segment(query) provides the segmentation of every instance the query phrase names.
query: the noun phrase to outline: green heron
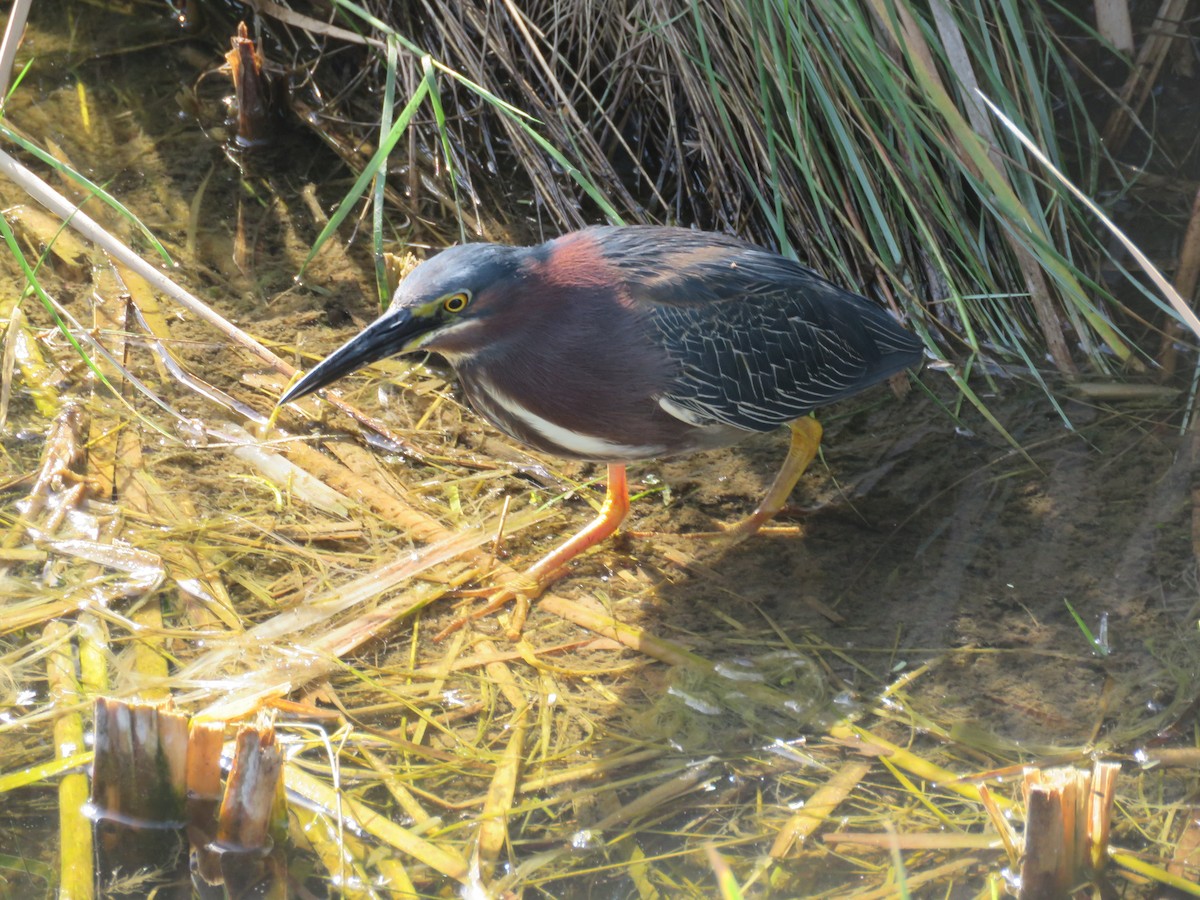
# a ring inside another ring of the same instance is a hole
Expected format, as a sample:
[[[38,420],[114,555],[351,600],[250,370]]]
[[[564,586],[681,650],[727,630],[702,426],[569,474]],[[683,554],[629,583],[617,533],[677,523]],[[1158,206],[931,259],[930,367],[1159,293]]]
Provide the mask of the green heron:
[[[792,434],[788,456],[766,496],[750,516],[728,530],[739,536],[755,532],[781,508],[816,452],[822,431],[810,411],[857,393],[920,361],[923,344],[877,304],[841,289],[791,259],[725,235],[652,226],[590,227],[530,248],[481,243],[451,247],[416,267],[400,284],[386,313],[316,366],[281,397],[281,404],[300,398],[369,363],[395,354],[433,350],[453,365],[471,407],[510,437],[553,455],[608,464],[607,492],[599,517],[527,571],[519,590],[503,589],[486,608],[492,610],[513,599],[536,596],[572,558],[614,532],[629,510],[625,463],[732,445],[749,434],[789,424]]]

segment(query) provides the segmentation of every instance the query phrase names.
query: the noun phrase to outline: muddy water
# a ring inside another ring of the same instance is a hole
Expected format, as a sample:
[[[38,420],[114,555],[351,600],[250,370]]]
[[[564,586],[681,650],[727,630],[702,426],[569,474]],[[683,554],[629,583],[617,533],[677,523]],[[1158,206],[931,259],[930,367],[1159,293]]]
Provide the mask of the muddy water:
[[[837,698],[841,708],[870,708],[884,685],[926,666],[903,696],[904,717],[936,723],[964,746],[1005,759],[1073,751],[1097,743],[1129,751],[1177,718],[1195,691],[1195,589],[1191,498],[1198,447],[1181,433],[1176,399],[1157,405],[1062,400],[1073,429],[1067,429],[1037,390],[1009,380],[987,402],[1025,452],[1016,451],[969,409],[954,420],[955,391],[941,372],[927,371],[901,396],[887,387],[825,412],[825,453],[801,483],[781,524],[797,532],[763,535],[735,546],[685,536],[752,509],[787,447],[784,434],[760,436],[728,451],[632,468],[634,504],[627,534],[578,563],[557,591],[570,599],[602,598],[612,614],[731,664],[772,671],[769,678]],[[179,278],[245,328],[289,354],[297,343],[317,355],[332,348],[372,315],[372,273],[361,244],[322,255],[302,289],[291,280],[322,222],[305,197],[328,210],[349,180],[317,139],[297,133],[278,155],[232,156],[221,138],[221,83],[210,46],[180,38],[167,22],[143,22],[143,41],[122,32],[121,47],[83,49],[68,31],[35,16],[27,49],[38,61],[11,105],[8,118],[44,144],[53,141],[76,167],[106,184],[168,242],[181,263]],[[531,457],[449,403],[424,428],[449,432],[456,457],[500,460],[487,498],[543,499],[603,474],[598,469]],[[651,666],[628,696],[629,719],[644,738],[656,728],[686,752],[709,753],[789,735],[794,723],[745,719],[711,730],[660,702],[671,693],[673,673]],[[225,456],[164,443],[150,459],[168,490],[190,494],[202,516],[217,515],[231,504],[270,506],[268,492],[231,494],[230,480],[242,477]],[[208,379],[268,410],[270,397],[248,391],[243,380],[248,362],[211,332],[180,320],[178,353]],[[23,808],[19,827],[0,823],[0,852],[33,857],[53,823],[42,796]],[[539,530],[506,546],[510,560],[528,559],[590,513],[574,493]],[[402,430],[422,418],[431,400],[366,389],[356,396]],[[4,435],[6,481],[33,469],[38,448],[15,418]],[[423,484],[431,508],[454,517],[434,470],[414,479],[404,458],[383,456],[398,479]],[[52,274],[67,303],[86,304],[88,294],[62,272]],[[182,391],[176,401],[197,416],[224,415]],[[1089,644],[1067,603],[1094,634],[1105,638],[1105,655]],[[239,566],[265,565],[251,558],[229,564],[236,592]],[[13,185],[3,184],[4,205],[23,202]],[[548,615],[535,610],[532,627],[544,625]]]

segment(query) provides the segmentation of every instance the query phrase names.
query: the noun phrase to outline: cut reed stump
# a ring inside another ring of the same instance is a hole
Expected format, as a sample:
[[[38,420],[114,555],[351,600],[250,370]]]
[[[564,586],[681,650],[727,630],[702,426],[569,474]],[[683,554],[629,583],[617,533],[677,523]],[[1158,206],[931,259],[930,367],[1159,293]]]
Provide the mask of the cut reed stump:
[[[264,717],[256,724],[244,726],[238,731],[231,768],[217,820],[217,847],[227,898],[260,898],[264,900],[287,900],[287,872],[284,850],[287,831],[287,815],[282,772],[282,754],[271,722]]]
[[[1097,762],[1090,771],[1068,767],[1044,770],[1030,769],[1025,774],[1024,791],[1027,810],[1024,853],[1021,875],[1020,900],[1059,900],[1071,896],[1075,889],[1101,880],[1106,860],[1110,819],[1119,764]]]
[[[119,700],[98,698],[95,704],[95,745],[91,797],[97,875],[101,893],[129,892],[133,883],[162,899],[191,897],[191,890],[186,839],[184,835],[186,795],[185,771],[188,741],[188,718],[159,705],[129,704]]]
[[[150,705],[100,697],[95,704],[95,751],[91,798],[100,893],[147,891],[160,900],[192,897],[194,884],[203,896],[212,893],[212,886],[223,885],[222,895],[229,899],[285,900],[287,894],[286,847],[288,820],[282,768],[283,762],[270,715],[261,715],[256,723],[238,729],[228,778],[222,789],[221,762],[225,727],[219,722],[192,720],[162,704]]]

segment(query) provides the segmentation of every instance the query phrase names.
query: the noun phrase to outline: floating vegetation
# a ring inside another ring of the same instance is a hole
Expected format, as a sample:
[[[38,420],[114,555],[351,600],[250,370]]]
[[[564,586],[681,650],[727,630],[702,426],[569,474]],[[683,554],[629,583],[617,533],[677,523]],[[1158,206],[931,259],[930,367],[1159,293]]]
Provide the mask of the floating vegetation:
[[[10,895],[148,893],[152,881],[271,896],[1047,896],[1069,888],[1133,897],[1198,890],[1196,472],[1200,451],[1187,385],[1144,385],[1137,365],[1184,369],[1194,350],[1147,293],[1116,292],[1125,268],[1093,233],[1092,220],[970,96],[971,80],[1092,196],[1123,174],[1122,202],[1143,203],[1150,188],[1122,160],[1084,154],[1099,133],[1139,145],[1155,62],[1170,60],[1179,22],[1138,22],[1122,109],[1098,128],[1075,81],[1087,29],[1056,5],[864,4],[635,6],[627,16],[573,16],[560,4],[431,4],[379,22],[386,9],[339,2],[331,22],[266,4],[244,34],[213,5],[207,33],[188,37],[136,6],[35,5],[23,48],[0,47],[10,85],[0,130],[6,265],[0,268],[0,880]],[[496,581],[522,569],[599,503],[595,470],[533,455],[479,425],[437,364],[386,361],[342,392],[274,409],[291,377],[369,317],[397,273],[381,256],[400,237],[411,251],[477,234],[522,236],[612,216],[723,227],[793,251],[905,312],[984,408],[932,374],[904,399],[841,405],[827,412],[828,451],[793,496],[795,524],[733,547],[681,535],[754,505],[781,449],[771,434],[735,450],[631,468],[635,496],[627,536],[586,556],[537,604],[519,641],[493,616],[433,641]],[[240,63],[287,83],[271,146],[237,147],[229,77],[216,71],[236,36]],[[1195,242],[1183,242],[1172,281],[1185,298]],[[1074,371],[1089,373],[1070,391],[1055,386]]]

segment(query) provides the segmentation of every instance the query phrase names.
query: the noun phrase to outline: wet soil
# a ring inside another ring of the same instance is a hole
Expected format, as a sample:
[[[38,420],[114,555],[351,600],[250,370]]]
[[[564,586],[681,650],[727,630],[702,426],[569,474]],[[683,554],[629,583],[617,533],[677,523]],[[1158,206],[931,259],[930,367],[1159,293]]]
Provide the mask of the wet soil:
[[[1197,612],[1192,495],[1199,447],[1181,419],[1178,396],[1155,405],[1061,399],[1069,429],[1036,387],[1006,380],[985,402],[1021,448],[1016,449],[964,404],[942,372],[927,369],[899,388],[883,387],[823,412],[824,453],[803,478],[777,531],[740,542],[689,536],[750,512],[787,450],[784,433],[752,437],[734,449],[631,467],[635,500],[624,534],[581,559],[552,591],[682,643],[721,663],[766,668],[799,699],[827,698],[811,718],[873,706],[883,685],[927,665],[905,697],[905,715],[936,721],[966,745],[1019,757],[1098,745],[1129,751],[1186,712],[1196,687],[1194,624]],[[18,98],[9,115],[61,143],[70,157],[100,180],[120,175],[115,192],[179,247],[188,246],[182,215],[199,194],[199,175],[209,172],[195,254],[182,253],[181,277],[238,323],[285,353],[325,354],[373,316],[372,278],[366,252],[356,244],[321,256],[301,288],[290,280],[321,223],[302,199],[312,185],[326,210],[346,181],[314,139],[300,139],[295,167],[257,163],[257,179],[243,179],[186,96],[204,68],[198,49],[138,60],[131,51],[118,64],[141,78],[169,58],[167,85],[148,92],[130,118],[106,114],[116,125],[105,140],[81,140],[73,78],[85,79],[94,99],[119,107],[128,100],[95,56],[80,61],[50,29],[33,43],[45,68],[27,106]],[[507,496],[519,507],[558,500],[549,519],[505,542],[505,561],[522,566],[586,520],[601,495],[602,468],[535,457],[459,407],[451,377],[434,363],[433,369],[384,366],[402,385],[380,388],[379,370],[351,381],[348,395],[424,448],[428,462],[382,451],[380,459],[432,514],[453,525],[494,515]],[[620,690],[624,717],[604,724],[614,735],[661,736],[688,753],[729,753],[800,733],[794,720],[743,720],[730,729],[705,729],[659,705],[677,674],[648,664]],[[149,456],[156,476],[170,492],[187,493],[203,520],[272,502],[222,450],[164,444]],[[178,322],[179,355],[207,379],[241,394],[265,413],[274,395],[246,387],[247,359],[198,326]],[[289,578],[286,564],[249,554],[228,566],[236,601],[253,611],[263,595],[239,586]],[[361,540],[333,545],[347,571],[379,552],[371,524]],[[10,475],[33,464],[18,431],[3,435]],[[535,605],[528,629],[532,636],[555,636],[565,625]],[[180,394],[179,407],[199,417],[217,414],[199,398]],[[456,613],[448,603],[430,610],[422,629],[436,628]],[[298,576],[292,586],[277,585],[285,603],[304,597],[307,587]],[[370,661],[384,665],[403,655],[383,642]],[[777,662],[780,645],[820,663]],[[247,238],[251,256],[232,262],[237,231]],[[498,619],[478,621],[474,633],[501,633]],[[329,435],[350,426],[332,419],[312,429]],[[487,473],[467,497],[458,480]],[[1071,609],[1105,647],[1090,645]],[[299,518],[287,509],[277,515],[280,527]],[[246,191],[247,180],[272,189],[269,194]]]

